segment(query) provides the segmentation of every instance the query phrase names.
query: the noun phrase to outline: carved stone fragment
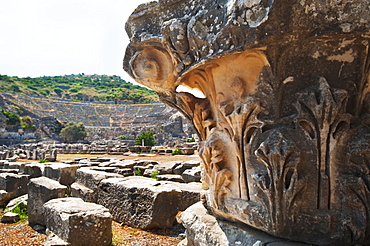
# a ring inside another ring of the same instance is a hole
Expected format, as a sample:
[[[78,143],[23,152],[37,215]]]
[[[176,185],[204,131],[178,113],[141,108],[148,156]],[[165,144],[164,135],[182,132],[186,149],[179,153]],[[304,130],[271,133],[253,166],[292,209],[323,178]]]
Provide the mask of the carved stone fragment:
[[[201,140],[199,150],[202,161],[202,178],[203,188],[208,190],[207,205],[213,214],[224,219],[249,225],[279,237],[319,245],[341,245],[370,244],[370,86],[370,58],[369,51],[370,29],[370,0],[335,1],[267,0],[244,1],[238,0],[164,0],[141,5],[133,13],[125,26],[131,40],[124,59],[124,69],[138,82],[156,91],[164,102],[182,112],[193,124]],[[184,86],[193,92],[184,92]]]

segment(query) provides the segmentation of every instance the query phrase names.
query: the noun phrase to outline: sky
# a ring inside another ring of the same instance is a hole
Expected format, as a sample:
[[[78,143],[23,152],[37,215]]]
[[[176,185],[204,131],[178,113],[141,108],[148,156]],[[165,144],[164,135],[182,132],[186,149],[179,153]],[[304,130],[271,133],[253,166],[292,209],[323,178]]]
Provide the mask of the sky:
[[[125,30],[125,23],[129,16],[139,4],[150,1],[151,0],[0,0],[0,74],[5,75],[23,77],[53,76],[84,73],[89,74],[96,74],[117,75],[129,82],[135,82],[122,68],[122,62],[125,50],[129,40]]]

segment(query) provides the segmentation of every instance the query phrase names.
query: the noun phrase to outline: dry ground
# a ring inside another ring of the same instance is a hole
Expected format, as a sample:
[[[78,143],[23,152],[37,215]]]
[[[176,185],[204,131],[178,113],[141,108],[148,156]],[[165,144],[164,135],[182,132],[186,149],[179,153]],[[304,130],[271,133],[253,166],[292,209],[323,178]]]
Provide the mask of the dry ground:
[[[112,227],[113,233],[112,246],[168,246],[177,245],[182,239],[178,236],[185,231],[179,223],[170,229],[156,230],[148,230],[148,231],[137,229],[115,222],[113,222]],[[33,230],[29,225],[27,221],[9,224],[0,223],[0,246],[30,246],[43,245],[45,241],[46,237],[45,235]],[[58,161],[71,160],[84,157],[88,158],[93,157],[106,157],[130,160],[134,159],[147,160],[152,160],[161,162],[178,161],[200,160],[198,156],[186,156],[178,155],[174,156],[170,155],[140,156],[105,155],[99,155],[63,154],[58,154]],[[27,160],[19,160],[23,162]]]

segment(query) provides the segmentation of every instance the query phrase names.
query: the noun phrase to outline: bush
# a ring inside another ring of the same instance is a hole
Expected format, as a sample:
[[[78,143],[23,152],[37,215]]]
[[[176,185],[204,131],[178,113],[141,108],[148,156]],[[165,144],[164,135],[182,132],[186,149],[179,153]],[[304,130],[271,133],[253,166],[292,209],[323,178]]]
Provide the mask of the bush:
[[[79,140],[83,140],[87,135],[87,133],[85,127],[83,123],[79,123],[77,124],[74,122],[70,122],[61,130],[60,135],[62,136],[69,142],[75,142]]]
[[[151,178],[156,179],[159,174],[157,170],[153,171],[152,170]]]
[[[5,212],[12,212],[18,214],[22,222],[23,221],[24,221],[28,219],[28,216],[27,205],[26,205],[23,203],[17,203],[15,207],[12,209],[8,211]]]
[[[138,166],[137,168],[134,172],[134,175],[137,176],[143,176],[143,175],[140,168]]]
[[[37,162],[42,163],[46,163],[51,162],[49,160],[41,159]]]
[[[142,132],[142,134],[138,136],[135,140],[135,145],[137,145],[141,146],[144,140],[144,146],[154,146],[156,142],[154,136],[153,132],[149,131],[147,132]]]
[[[195,141],[194,137],[191,138],[186,140],[186,142],[195,142]]]
[[[180,153],[180,149],[176,147],[171,154],[174,155],[179,155]]]

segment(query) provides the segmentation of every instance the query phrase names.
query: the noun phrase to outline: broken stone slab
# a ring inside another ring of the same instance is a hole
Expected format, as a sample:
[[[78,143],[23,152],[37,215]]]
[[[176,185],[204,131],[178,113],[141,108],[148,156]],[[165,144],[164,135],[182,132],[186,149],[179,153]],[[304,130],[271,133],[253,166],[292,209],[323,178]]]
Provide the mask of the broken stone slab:
[[[0,173],[9,173],[18,174],[19,172],[19,170],[17,169],[0,169]]]
[[[173,169],[173,173],[175,174],[179,174],[181,175],[184,171],[188,169],[193,169],[191,168],[196,167],[200,165],[200,162],[198,161],[188,161],[183,163],[182,163]]]
[[[45,165],[44,172],[44,176],[55,180],[64,185],[70,186],[75,180],[76,172],[78,168],[78,165],[70,165],[62,163],[55,163],[51,164]]]
[[[18,170],[18,172],[23,173],[24,171],[24,169],[27,163],[16,162],[12,162],[10,163],[6,163],[3,168],[5,169],[12,170]]]
[[[103,167],[99,166],[100,167],[92,167],[91,170],[100,171],[113,173],[118,168],[109,166],[106,167]]]
[[[46,219],[46,226],[49,231],[51,231],[61,239],[66,242],[68,242],[71,246],[78,245],[110,246],[112,240],[112,217],[108,209],[98,204],[85,202],[82,199],[70,197],[71,198],[60,198],[51,200],[44,204],[44,208]]]
[[[132,176],[134,175],[133,170],[130,168],[124,168],[122,169],[115,169],[114,172],[121,175],[125,177]]]
[[[172,185],[178,187],[181,191],[182,192],[181,199],[179,203],[179,207],[178,207],[180,211],[184,211],[185,210],[192,205],[198,202],[206,195],[206,191],[202,189],[202,184],[199,182],[183,183],[171,182]]]
[[[30,178],[35,178],[43,176],[44,172],[45,165],[44,164],[36,163],[28,163],[30,164],[26,164],[24,168],[24,174],[26,174],[30,176]]]
[[[180,161],[171,161],[173,162],[159,163],[156,167],[156,168],[158,171],[158,172],[160,175],[165,174],[173,174],[173,170],[183,162]]]
[[[186,183],[191,182],[200,182],[201,178],[201,171],[200,167],[193,167],[193,168],[185,170],[181,175],[183,179]]]
[[[0,173],[0,190],[2,190],[0,198],[0,206],[4,206],[5,205],[12,199],[16,197],[21,196],[27,193],[28,189],[27,187],[28,181],[28,175],[24,175],[9,173]]]
[[[121,179],[111,179],[103,180],[100,185],[100,190],[98,198],[98,203],[103,205],[109,208],[115,220],[137,228],[147,229],[154,228],[166,228],[171,227],[179,210],[184,210],[191,205],[199,201],[204,192],[200,183],[192,183],[186,184],[167,181],[157,181],[154,179],[137,176],[133,176]]]
[[[46,232],[47,238],[45,242],[44,241],[44,246],[70,246],[70,243],[66,242],[60,238],[54,233],[51,231],[47,229],[46,228]]]
[[[168,182],[158,181],[148,178],[135,176],[118,179],[107,179],[102,181],[100,185],[100,191],[98,195],[98,203],[106,207],[110,210],[113,217],[116,221],[121,222],[133,227],[142,229],[161,228],[169,228],[173,226],[178,209],[182,194],[180,189],[172,185]]]
[[[112,178],[123,178],[123,176],[115,173],[109,173],[101,171],[95,171],[88,167],[82,167],[84,168],[79,168],[76,173],[76,182],[82,184],[91,189],[97,189],[100,182],[105,179]]]
[[[220,220],[208,213],[207,209],[203,206],[202,202],[198,202],[186,209],[181,215],[180,221],[186,229],[186,239],[179,245],[186,246],[202,246],[211,245],[215,246],[236,245],[246,245],[255,246],[259,245],[272,246],[308,246],[308,244],[299,243],[275,237],[263,232],[244,225],[237,224],[230,222]]]
[[[32,225],[38,224],[45,225],[45,220],[43,206],[46,202],[52,199],[64,197],[66,193],[67,187],[54,180],[50,179],[46,177],[41,177],[37,178],[31,179],[28,185],[28,195],[29,195],[27,207],[29,224]]]
[[[184,183],[184,181],[181,175],[173,174],[166,174],[162,175],[157,175],[156,178],[157,181],[170,181],[175,182]]]
[[[87,187],[82,184],[76,182],[71,185],[71,196],[74,197],[80,198],[86,202],[92,202],[96,203],[97,201],[97,192]]]
[[[28,194],[27,194],[20,196],[13,199],[8,202],[6,206],[6,210],[10,211],[15,208],[18,204],[22,204],[26,206],[27,206],[28,198]]]
[[[1,221],[3,223],[14,223],[20,220],[20,218],[18,214],[12,212],[8,212],[6,213],[2,216]]]
[[[111,165],[111,167],[115,167],[123,169],[124,168],[132,168],[137,165],[137,161],[131,160],[123,160],[125,161],[120,161],[115,163]]]

